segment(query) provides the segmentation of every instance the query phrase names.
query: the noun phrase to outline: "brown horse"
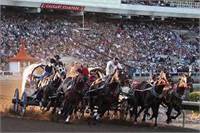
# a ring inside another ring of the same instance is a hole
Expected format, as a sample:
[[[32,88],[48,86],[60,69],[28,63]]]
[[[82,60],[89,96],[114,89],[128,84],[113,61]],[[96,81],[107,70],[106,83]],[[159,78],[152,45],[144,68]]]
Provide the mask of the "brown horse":
[[[101,80],[103,79],[98,79],[91,85],[90,89],[87,94],[88,95],[89,105],[89,106],[91,110],[91,114],[95,120],[99,120],[104,114],[105,112],[109,110],[113,107],[118,105],[118,99],[120,91],[120,86],[124,79],[125,78],[122,70],[118,69],[116,69],[114,73],[111,76],[107,77],[106,81]],[[98,107],[96,112],[94,112],[95,108],[96,105]]]
[[[182,96],[183,96],[185,91],[188,87],[187,83],[187,79],[185,75],[183,75],[180,79],[178,83],[172,88],[174,89],[169,90],[166,95],[164,99],[164,103],[166,104],[168,108],[166,113],[167,117],[166,123],[170,123],[172,119],[176,119],[181,113],[182,107]],[[177,112],[178,113],[174,116],[171,116],[172,109],[176,110]]]
[[[161,72],[159,78],[152,87],[142,90],[134,90],[133,88],[134,93],[133,97],[128,100],[129,105],[131,105],[133,109],[133,111],[131,111],[131,118],[134,113],[135,117],[135,120],[133,121],[137,122],[137,118],[139,117],[140,113],[144,111],[143,121],[145,121],[146,117],[146,116],[148,113],[149,108],[151,108],[153,112],[152,118],[150,119],[155,118],[155,124],[153,125],[157,126],[157,121],[159,106],[161,104],[163,95],[163,91],[164,87],[168,86],[169,85],[168,80],[167,80],[164,72]],[[137,110],[140,105],[141,107],[141,108],[138,113]]]
[[[82,99],[83,95],[83,89],[85,85],[85,81],[83,80],[83,76],[82,74],[78,74],[77,76],[70,79],[71,81],[66,82],[67,83],[62,85],[63,87],[62,89],[64,94],[63,99],[63,100],[60,106],[61,110],[60,115],[64,116],[65,122],[68,123],[73,112],[77,107]],[[68,82],[69,82],[71,83],[69,84]]]

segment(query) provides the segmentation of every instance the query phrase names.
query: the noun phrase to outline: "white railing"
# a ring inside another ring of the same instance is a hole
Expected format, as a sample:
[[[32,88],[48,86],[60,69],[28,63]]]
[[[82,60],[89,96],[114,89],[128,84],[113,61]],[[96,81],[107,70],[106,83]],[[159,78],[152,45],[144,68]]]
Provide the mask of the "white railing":
[[[22,74],[17,72],[4,71],[0,71],[0,75],[1,77],[8,76],[20,76]]]
[[[182,103],[184,111],[183,109],[182,112],[183,116],[182,114],[183,117],[182,118],[182,127],[185,127],[185,119],[186,111],[185,110],[195,110],[200,111],[200,102],[187,101],[183,101]],[[184,106],[191,107],[186,109],[184,107]]]

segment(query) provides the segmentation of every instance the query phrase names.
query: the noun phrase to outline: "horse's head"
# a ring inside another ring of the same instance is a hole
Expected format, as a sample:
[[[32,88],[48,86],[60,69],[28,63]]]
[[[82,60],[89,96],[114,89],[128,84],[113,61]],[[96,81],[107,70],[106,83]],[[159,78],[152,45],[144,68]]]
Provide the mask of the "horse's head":
[[[187,78],[184,74],[183,77],[182,75],[180,79],[177,87],[180,88],[187,88]]]
[[[112,76],[112,78],[110,82],[113,83],[111,82],[124,83],[125,82],[126,76],[125,72],[121,69],[116,69]]]
[[[155,85],[160,87],[164,88],[164,87],[169,85],[169,81],[167,80],[166,75],[162,70],[159,76],[158,80],[157,80]]]
[[[177,85],[177,91],[181,93],[183,93],[186,88],[188,87],[187,82],[187,78],[184,74],[182,77],[181,75],[181,79],[180,77],[178,84]]]
[[[81,92],[84,88],[84,86],[86,82],[85,82],[83,74],[80,72],[79,72],[77,76],[76,76],[74,80],[75,80],[75,86],[74,86],[76,91]]]

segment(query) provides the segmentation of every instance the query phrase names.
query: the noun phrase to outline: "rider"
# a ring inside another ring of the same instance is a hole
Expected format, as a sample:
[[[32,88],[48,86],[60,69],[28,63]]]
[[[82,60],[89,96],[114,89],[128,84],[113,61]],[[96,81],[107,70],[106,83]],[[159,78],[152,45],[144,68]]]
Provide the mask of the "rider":
[[[116,57],[112,60],[107,62],[106,70],[106,74],[107,76],[112,75],[117,68],[122,69],[122,67],[120,63],[119,62],[119,58]]]
[[[88,65],[84,64],[85,65],[81,65],[81,69],[83,77],[83,79],[85,82],[88,81],[89,75]]]
[[[122,66],[119,62],[119,58],[115,57],[114,59],[107,62],[106,71],[106,77],[107,77],[105,81],[105,84],[101,87],[99,88],[104,88],[110,81],[112,77],[112,76],[116,69],[122,69]]]
[[[54,55],[54,58],[53,58],[55,61],[55,67],[60,66],[58,65],[63,65],[62,61],[59,60],[61,59],[59,55]]]
[[[154,73],[149,79],[147,82],[153,86],[157,78],[157,77]]]
[[[52,75],[53,71],[53,67],[54,67],[56,62],[55,59],[51,58],[49,64],[48,63],[45,67],[45,72],[40,76],[35,78],[38,78],[39,80],[43,80],[44,78],[49,76]]]

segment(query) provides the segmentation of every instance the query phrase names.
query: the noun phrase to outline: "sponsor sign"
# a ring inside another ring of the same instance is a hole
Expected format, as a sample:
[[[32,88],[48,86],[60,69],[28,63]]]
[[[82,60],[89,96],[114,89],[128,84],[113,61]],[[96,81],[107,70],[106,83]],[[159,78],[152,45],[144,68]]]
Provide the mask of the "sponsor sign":
[[[84,9],[84,7],[82,6],[75,6],[69,5],[57,4],[43,3],[42,3],[40,7],[40,8],[49,9],[53,9],[66,10],[81,11],[85,10]]]

